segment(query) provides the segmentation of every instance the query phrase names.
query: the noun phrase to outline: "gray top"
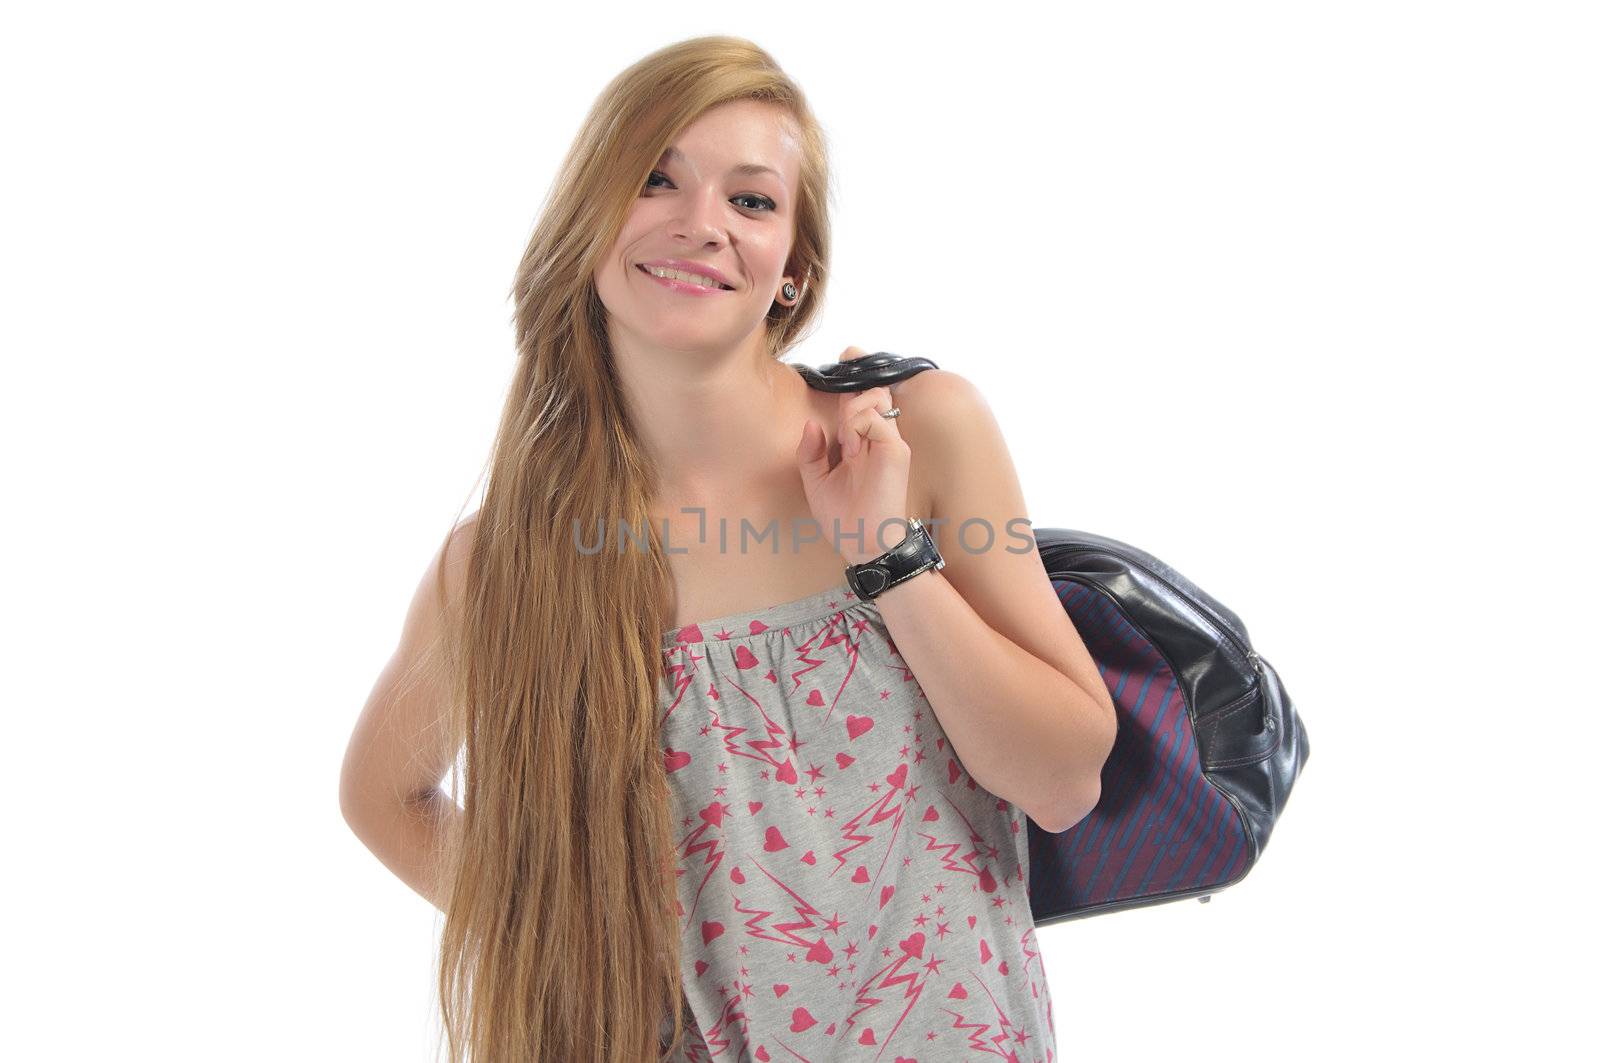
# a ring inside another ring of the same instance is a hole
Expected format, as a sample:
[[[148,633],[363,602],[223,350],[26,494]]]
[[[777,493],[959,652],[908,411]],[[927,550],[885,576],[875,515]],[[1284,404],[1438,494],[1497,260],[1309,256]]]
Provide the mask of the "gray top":
[[[810,597],[683,626],[663,636],[662,742],[677,827],[676,865],[687,1029],[674,1060],[845,1061],[1053,1061],[1056,1055],[1050,996],[1029,903],[1027,818],[968,776],[913,674],[899,656],[875,602],[859,600],[844,582]]]

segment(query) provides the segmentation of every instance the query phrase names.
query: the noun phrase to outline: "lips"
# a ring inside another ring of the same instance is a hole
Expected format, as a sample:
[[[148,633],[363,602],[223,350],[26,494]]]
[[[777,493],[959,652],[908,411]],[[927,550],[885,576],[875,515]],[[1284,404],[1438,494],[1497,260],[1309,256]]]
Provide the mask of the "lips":
[[[695,263],[676,260],[667,260],[648,263],[640,263],[636,266],[644,273],[654,276],[650,271],[650,266],[672,269],[707,277],[719,283],[721,290],[733,290],[733,286],[715,269]]]

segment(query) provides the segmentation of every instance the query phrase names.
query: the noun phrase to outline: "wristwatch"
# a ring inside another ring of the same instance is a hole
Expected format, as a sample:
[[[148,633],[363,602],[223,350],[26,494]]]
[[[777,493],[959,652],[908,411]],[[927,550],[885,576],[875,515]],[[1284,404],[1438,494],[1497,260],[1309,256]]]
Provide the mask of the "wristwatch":
[[[919,518],[912,518],[907,536],[897,545],[878,557],[866,562],[846,566],[845,573],[848,584],[859,599],[872,599],[889,589],[925,571],[943,569],[945,562],[938,550],[928,529]]]

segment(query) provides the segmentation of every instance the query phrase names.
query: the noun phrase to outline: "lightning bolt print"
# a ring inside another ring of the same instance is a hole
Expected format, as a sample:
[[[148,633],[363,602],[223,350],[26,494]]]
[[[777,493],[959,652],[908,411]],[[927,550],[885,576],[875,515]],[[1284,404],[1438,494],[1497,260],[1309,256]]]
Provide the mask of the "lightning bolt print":
[[[959,1059],[1055,1063],[1053,1010],[1026,892],[1027,833],[1018,814],[968,775],[914,676],[895,648],[876,606],[842,584],[804,598],[682,626],[664,634],[660,723],[661,754],[679,833],[677,888],[686,1030],[669,1063],[801,1061],[855,1063],[945,1063]]]

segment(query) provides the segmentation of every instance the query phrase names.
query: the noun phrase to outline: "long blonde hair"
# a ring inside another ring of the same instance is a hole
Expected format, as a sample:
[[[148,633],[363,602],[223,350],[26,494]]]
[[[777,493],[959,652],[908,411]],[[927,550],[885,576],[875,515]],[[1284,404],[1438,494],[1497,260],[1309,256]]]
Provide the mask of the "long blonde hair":
[[[826,141],[800,90],[762,48],[737,37],[707,36],[678,42],[646,56],[618,75],[599,95],[558,173],[517,271],[512,291],[518,363],[492,447],[484,498],[477,515],[458,613],[447,626],[453,749],[464,749],[462,830],[448,839],[441,857],[447,896],[437,980],[450,1063],[525,1063],[529,1061],[636,1063],[677,1049],[686,1032],[680,952],[675,833],[659,737],[661,634],[669,628],[670,572],[648,522],[658,476],[628,419],[593,278],[666,146],[705,110],[728,101],[759,100],[782,104],[795,119],[802,149],[790,274],[803,280],[802,299],[792,308],[774,302],[765,321],[767,351],[775,360],[801,340],[821,305],[830,259]],[[644,537],[578,558],[573,529],[622,529],[624,524]],[[663,1018],[671,1014],[672,1044],[661,1044]]]

